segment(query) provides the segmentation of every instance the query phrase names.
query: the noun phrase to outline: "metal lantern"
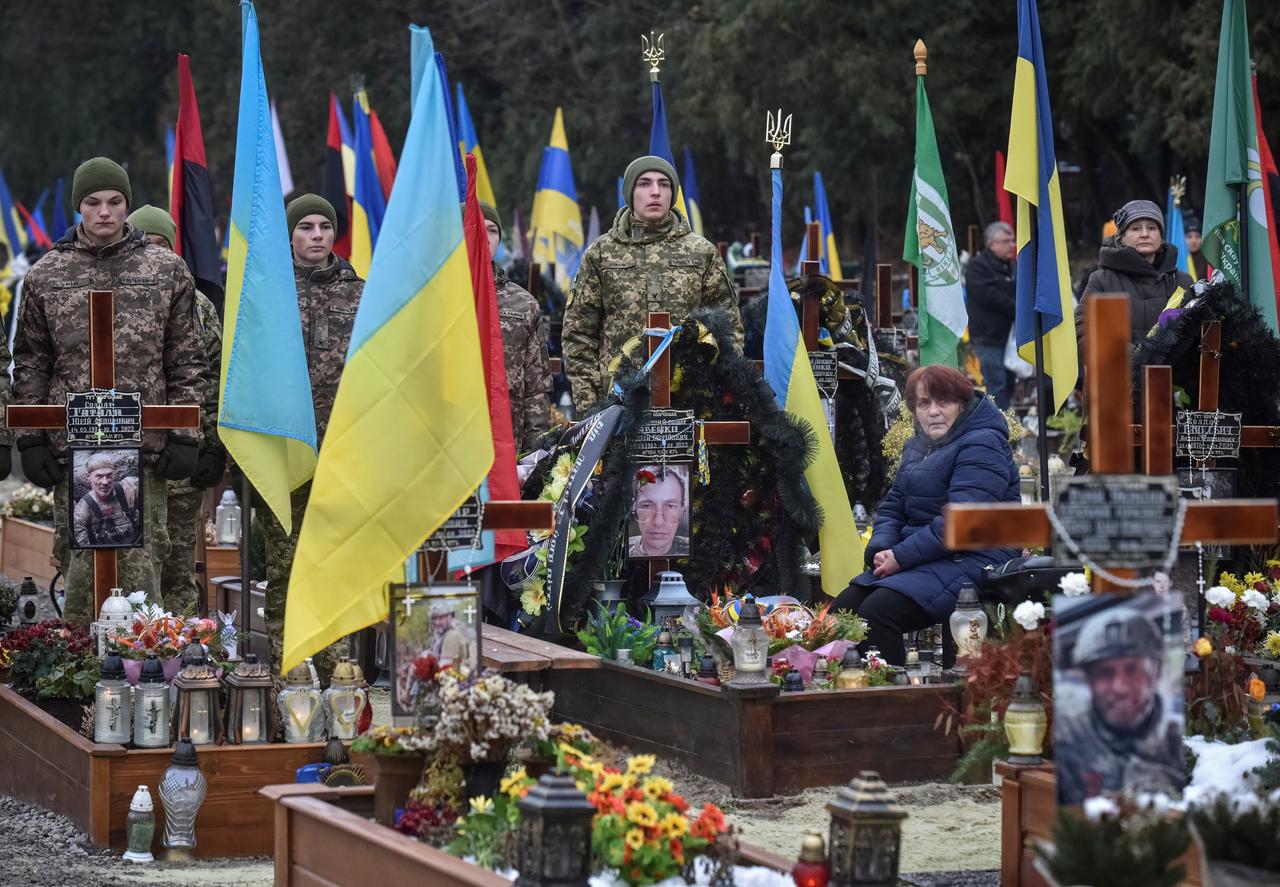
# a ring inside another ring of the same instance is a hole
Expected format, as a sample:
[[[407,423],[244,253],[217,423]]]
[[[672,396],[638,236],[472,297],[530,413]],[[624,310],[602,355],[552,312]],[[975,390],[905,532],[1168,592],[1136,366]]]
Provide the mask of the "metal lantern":
[[[188,740],[194,745],[213,744],[218,739],[220,706],[219,699],[221,686],[214,669],[207,662],[202,645],[193,642],[183,655],[183,667],[172,683],[176,691],[176,702],[173,715],[173,736],[178,740]]]
[[[902,823],[907,814],[875,771],[862,771],[859,777],[838,791],[834,800],[826,806],[830,816],[830,839],[831,884],[840,887],[896,887],[898,879]]]
[[[331,737],[347,740],[354,739],[359,733],[359,718],[368,705],[368,694],[354,664],[348,659],[342,657],[336,665],[329,688],[323,692],[324,709]]]
[[[113,653],[104,657],[101,664],[100,677],[94,688],[94,741],[100,743],[128,743],[131,738],[131,707],[130,687],[125,678],[123,662],[118,654]]]
[[[324,738],[325,723],[322,693],[313,687],[310,669],[305,662],[295,666],[286,675],[286,686],[278,693],[277,704],[281,720],[284,726],[285,741],[289,743],[319,742]]]
[[[99,613],[97,622],[95,626],[98,645],[98,653],[100,657],[106,655],[108,640],[121,633],[126,633],[132,625],[134,616],[133,609],[121,588],[112,588],[108,597],[104,601]]]
[[[680,673],[683,678],[694,678],[693,654],[694,650],[694,638],[690,635],[681,635],[677,640],[680,665]]]
[[[225,732],[225,741],[232,744],[270,743],[274,731],[274,722],[271,695],[274,684],[273,677],[267,665],[258,662],[256,654],[246,653],[244,658],[226,678],[227,696],[224,718]]]
[[[730,683],[736,686],[767,683],[766,667],[768,656],[769,640],[762,623],[760,609],[753,596],[745,595],[741,602],[738,622],[734,630],[730,643],[734,659],[735,675]]]
[[[146,863],[155,861],[150,849],[155,831],[154,805],[147,786],[139,785],[132,799],[126,820],[127,850],[123,855],[124,859],[131,862]]]
[[[25,576],[19,588],[17,616],[20,625],[33,625],[39,621],[39,605],[38,601],[39,591],[32,577]]]
[[[1005,710],[1004,729],[1010,751],[1009,762],[1013,764],[1032,765],[1041,763],[1044,741],[1047,730],[1047,714],[1034,681],[1028,671],[1023,671],[1015,683],[1012,700]]]
[[[673,621],[678,621],[683,614],[686,607],[699,605],[699,601],[691,595],[681,573],[674,571],[663,571],[658,574],[658,579],[648,594],[641,599],[641,603],[647,606],[652,610],[654,622],[660,625]]]
[[[207,783],[199,767],[194,745],[188,739],[179,739],[171,763],[162,776],[158,791],[165,815],[163,845],[166,849],[166,860],[191,860],[196,843],[194,828],[196,816],[207,793]]]
[[[919,651],[914,646],[906,652],[905,669],[905,674],[910,685],[922,685],[924,682],[924,673]]]
[[[870,680],[863,666],[863,662],[856,648],[851,645],[846,651],[840,663],[840,671],[836,679],[836,689],[845,689],[864,688],[869,686]]]
[[[521,815],[517,843],[517,868],[520,873],[515,887],[575,887],[587,884],[592,870],[592,829],[595,807],[576,786],[573,779],[561,770],[542,775],[538,783],[516,803]]]
[[[165,683],[163,665],[154,654],[149,654],[142,664],[138,683],[133,692],[133,743],[140,748],[160,748],[170,745],[170,689]]]
[[[963,657],[976,658],[980,656],[982,643],[986,640],[988,629],[988,618],[979,601],[976,588],[972,583],[967,582],[962,585],[959,593],[956,608],[949,618],[949,628],[956,647],[957,663],[954,670],[961,673],[968,671],[959,660]]]

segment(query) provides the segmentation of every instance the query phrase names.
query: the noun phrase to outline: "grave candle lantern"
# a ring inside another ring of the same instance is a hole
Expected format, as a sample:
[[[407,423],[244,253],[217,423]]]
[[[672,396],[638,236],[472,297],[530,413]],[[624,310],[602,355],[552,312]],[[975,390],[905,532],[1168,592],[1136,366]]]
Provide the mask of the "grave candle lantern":
[[[191,860],[196,843],[194,824],[199,809],[207,793],[207,782],[199,767],[194,745],[188,739],[179,739],[171,763],[162,776],[159,787],[159,794],[165,813],[163,845],[166,849],[166,860]]]
[[[905,673],[910,685],[922,685],[924,682],[924,675],[923,668],[917,648],[913,647],[907,651],[905,663]]]
[[[803,839],[801,852],[791,873],[796,887],[827,887],[831,871],[827,857],[824,839],[819,831],[811,830],[806,832]]]
[[[688,606],[699,606],[699,601],[691,595],[682,575],[675,571],[663,571],[658,574],[658,579],[648,594],[640,602],[652,610],[654,622],[662,626],[679,620]]]
[[[289,743],[319,742],[323,737],[325,725],[322,694],[313,687],[310,670],[304,661],[291,669],[286,677],[286,685],[278,695],[279,714],[284,725],[285,741]]]
[[[270,743],[274,730],[274,723],[270,695],[273,688],[273,679],[268,667],[258,662],[255,653],[246,653],[243,660],[226,679],[228,693],[224,717],[226,742],[234,744]]]
[[[168,746],[170,742],[170,689],[166,686],[162,662],[153,654],[149,654],[141,667],[139,681],[133,692],[134,707],[133,722],[133,740],[136,747],[143,748],[158,748]]]
[[[329,736],[340,739],[353,740],[358,734],[358,722],[368,703],[368,695],[354,665],[349,659],[343,658],[336,665],[329,688],[323,693],[324,706],[329,726]]]
[[[735,685],[765,683],[767,679],[765,672],[769,641],[761,619],[760,609],[753,596],[747,595],[742,599],[738,623],[730,640],[734,659],[735,675],[731,683]]]
[[[596,808],[577,787],[570,776],[559,770],[542,776],[539,781],[517,804],[521,816],[517,844],[519,878],[515,887],[556,887],[586,883],[592,871],[592,823]]]
[[[981,647],[986,638],[988,630],[988,618],[979,601],[976,588],[972,583],[966,582],[961,586],[955,611],[949,616],[949,627],[956,646],[957,664],[954,670],[960,674],[968,671],[959,660],[963,657],[978,658],[981,653]]]
[[[689,678],[693,676],[692,669],[693,651],[694,641],[692,636],[688,635],[681,635],[677,640],[680,664],[680,673],[682,677]]]
[[[173,718],[173,735],[178,740],[188,740],[194,745],[212,744],[216,742],[219,732],[219,694],[221,686],[214,669],[208,665],[202,645],[193,642],[183,655],[183,667],[173,681],[173,685],[177,692]]]
[[[150,849],[154,837],[155,827],[154,805],[147,786],[139,785],[132,799],[126,821],[126,829],[128,849],[123,855],[124,859],[131,862],[144,863],[154,862],[154,857]]]
[[[907,815],[875,771],[862,771],[860,776],[839,790],[834,800],[826,806],[830,815],[830,851],[831,881],[837,885],[858,885],[862,887],[893,887],[897,886],[902,822]]]
[[[703,656],[700,661],[697,679],[698,682],[711,686],[719,686],[720,684],[717,667],[714,657],[708,654]]]
[[[1047,715],[1036,685],[1029,672],[1023,670],[1015,684],[1012,700],[1005,710],[1004,729],[1010,750],[1009,763],[1032,765],[1041,763],[1044,740],[1047,730]]]
[[[851,646],[843,656],[840,665],[841,669],[836,679],[836,689],[844,689],[863,688],[869,686],[869,678],[862,664],[862,660],[856,648]]]
[[[107,642],[120,633],[128,631],[133,621],[133,607],[125,596],[122,588],[112,588],[110,595],[103,603],[95,626],[98,644],[98,653],[99,657],[107,655]]]
[[[94,688],[94,740],[99,743],[128,743],[131,738],[131,706],[130,688],[126,680],[122,659],[118,654],[112,653],[104,656],[101,665],[101,675]]]

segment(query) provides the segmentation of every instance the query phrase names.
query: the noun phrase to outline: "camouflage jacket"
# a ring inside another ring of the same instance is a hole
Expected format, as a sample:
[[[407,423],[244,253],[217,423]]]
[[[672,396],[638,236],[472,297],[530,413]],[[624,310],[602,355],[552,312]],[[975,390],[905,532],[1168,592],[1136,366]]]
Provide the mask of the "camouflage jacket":
[[[564,312],[562,348],[577,410],[581,412],[602,401],[608,393],[610,362],[620,353],[625,342],[643,332],[649,311],[669,311],[674,326],[696,309],[708,307],[726,309],[733,319],[739,347],[742,341],[742,326],[735,292],[716,247],[692,231],[679,213],[671,213],[660,226],[638,224],[627,207],[621,208],[615,218],[612,229],[586,248]]]
[[[15,435],[8,429],[4,419],[4,408],[13,400],[13,386],[7,368],[11,360],[7,337],[0,335],[0,446],[8,447],[12,445]]]
[[[221,451],[225,449],[221,443],[217,427],[219,407],[221,353],[222,347],[222,325],[216,307],[204,293],[196,290],[196,326],[207,360],[207,372],[203,380],[205,395],[202,401],[201,417],[202,449]],[[185,493],[195,490],[188,479],[177,481],[167,481],[169,493]]]
[[[90,290],[114,290],[115,386],[122,391],[139,391],[145,404],[204,404],[207,359],[195,323],[195,284],[183,260],[166,248],[150,244],[141,231],[126,223],[122,240],[101,248],[89,242],[77,225],[32,267],[25,280],[14,348],[14,402],[21,404],[64,404],[67,392],[90,390],[88,295]],[[154,455],[163,447],[166,431],[146,431],[143,436],[143,451]],[[48,434],[58,455],[65,455],[65,432],[52,430]],[[179,429],[168,433],[199,439],[198,429]],[[47,433],[23,432],[23,436]]]
[[[1061,715],[1055,710],[1055,727],[1054,754],[1058,768],[1059,798],[1063,804],[1080,804],[1088,797],[1120,790],[1175,793],[1181,788],[1184,778],[1180,722],[1165,716],[1161,697],[1156,697],[1154,708],[1147,719],[1148,727],[1125,734],[1116,732],[1104,723],[1090,703],[1084,711],[1073,711],[1070,704]]]
[[[551,381],[547,344],[542,331],[542,316],[537,301],[524,289],[510,280],[496,264],[494,273],[503,346],[503,354],[509,391],[514,440],[518,451],[532,450],[539,436],[549,428],[549,396]]]
[[[322,440],[332,411],[352,332],[354,321],[364,284],[349,263],[335,255],[328,264],[320,269],[294,263],[295,275],[303,338],[308,364],[317,429],[317,446]]]

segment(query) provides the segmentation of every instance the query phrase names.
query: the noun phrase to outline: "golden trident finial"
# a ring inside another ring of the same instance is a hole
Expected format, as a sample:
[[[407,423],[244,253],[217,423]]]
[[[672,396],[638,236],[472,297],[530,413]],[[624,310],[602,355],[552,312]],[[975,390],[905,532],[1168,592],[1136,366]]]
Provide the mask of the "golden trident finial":
[[[783,168],[782,148],[791,144],[792,122],[793,115],[789,114],[784,119],[780,107],[775,115],[772,111],[767,112],[766,142],[772,145],[775,151],[771,158],[771,168],[778,169]]]
[[[665,56],[663,45],[664,34],[658,34],[655,39],[653,29],[647,38],[641,34],[642,46],[642,58],[650,67],[649,73],[651,81],[659,81],[659,65],[663,60]]]
[[[913,54],[916,61],[915,72],[918,75],[927,75],[927,49],[923,39],[918,39],[913,50]]]
[[[1174,205],[1179,208],[1186,192],[1186,175],[1181,176],[1173,176],[1170,180],[1170,186],[1174,199]]]

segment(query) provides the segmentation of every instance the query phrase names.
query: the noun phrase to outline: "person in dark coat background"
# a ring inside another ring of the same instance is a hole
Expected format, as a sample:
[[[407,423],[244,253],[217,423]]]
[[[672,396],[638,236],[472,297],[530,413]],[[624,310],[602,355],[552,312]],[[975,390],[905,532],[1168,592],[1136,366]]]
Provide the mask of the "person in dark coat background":
[[[915,370],[906,382],[906,399],[916,418],[918,431],[906,444],[892,487],[875,515],[872,536],[865,550],[867,568],[833,601],[833,609],[852,610],[869,622],[866,646],[877,646],[888,663],[903,666],[906,656],[903,634],[948,621],[963,582],[979,583],[986,565],[998,565],[1020,554],[1009,548],[955,553],[944,546],[942,508],[949,503],[1020,502],[1018,475],[1008,438],[1009,432],[1005,417],[990,399],[981,395],[961,373],[946,366],[932,365]]]
[[[967,265],[965,280],[965,292],[970,342],[978,358],[984,383],[988,393],[1002,410],[1009,408],[1016,377],[1004,366],[1004,352],[1016,312],[1016,280],[1013,260],[1017,252],[1014,230],[1007,223],[995,222],[985,228],[984,247]]]
[[[1114,214],[1119,234],[1112,240],[1104,241],[1099,254],[1099,268],[1090,275],[1084,290],[1084,298],[1093,293],[1125,293],[1130,299],[1131,342],[1142,340],[1156,324],[1161,313],[1179,287],[1189,292],[1193,282],[1187,274],[1177,269],[1178,249],[1164,241],[1165,222],[1162,211],[1150,200],[1135,200],[1127,203]],[[1083,351],[1083,298],[1076,310],[1077,336]]]

